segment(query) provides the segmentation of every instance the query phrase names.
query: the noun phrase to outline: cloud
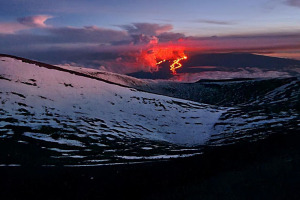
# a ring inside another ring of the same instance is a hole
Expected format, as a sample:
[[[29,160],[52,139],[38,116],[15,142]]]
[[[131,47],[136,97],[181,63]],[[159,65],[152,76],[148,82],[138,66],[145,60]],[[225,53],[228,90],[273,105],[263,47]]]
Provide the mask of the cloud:
[[[100,28],[98,27],[92,27],[74,28],[66,27],[64,28],[50,28],[44,29],[52,34],[39,35],[29,34],[0,34],[0,52],[10,54],[21,56],[54,64],[70,64],[84,67],[105,69],[109,71],[120,73],[128,73],[138,71],[155,71],[155,58],[149,50],[155,48],[159,50],[169,48],[183,50],[188,56],[199,53],[239,52],[264,53],[290,51],[300,50],[300,34],[294,34],[284,33],[280,34],[250,35],[219,37],[204,38],[202,37],[185,37],[178,41],[177,38],[184,35],[174,33],[170,33],[170,38],[177,39],[170,44],[170,40],[162,41],[161,37],[168,34],[167,33],[152,37],[141,34],[142,42],[134,44],[132,39],[127,32]],[[149,38],[157,42],[155,37],[159,38],[159,42],[154,44],[149,44]],[[111,45],[116,40],[120,40],[120,44],[116,45]]]
[[[53,37],[56,37],[56,41],[63,43],[75,43],[84,42],[88,43],[92,42],[101,43],[108,43],[114,41],[130,40],[130,38],[127,32],[126,31],[122,31],[110,29],[101,28],[96,26],[86,26],[82,28],[67,27],[57,28],[51,28],[46,30],[51,33],[52,33]]]
[[[75,48],[86,48],[86,45],[91,46],[91,45],[95,46],[110,45],[114,42],[123,41],[126,45],[125,41],[132,41],[132,38],[128,35],[126,31],[121,31],[96,27],[91,27],[75,28],[71,27],[55,28],[51,27],[40,29],[44,33],[37,35],[33,33],[19,34],[0,34],[0,51],[4,49],[15,49],[16,52],[20,48],[23,52],[24,48],[35,47],[41,46],[37,50],[46,50],[50,48],[67,46],[69,50],[72,45]]]
[[[138,35],[143,34],[152,36],[156,36],[162,33],[167,32],[173,29],[173,26],[170,24],[162,25],[158,24],[144,23],[132,23],[134,24],[126,25],[120,25],[119,27],[125,30],[131,35]]]
[[[44,15],[38,15],[34,16],[29,16],[17,19],[19,23],[29,27],[37,28],[36,27],[42,28],[40,27],[46,27],[47,25],[45,23],[46,20],[52,18],[52,16]]]
[[[221,25],[233,25],[237,24],[236,22],[228,21],[211,20],[198,19],[200,20],[195,20],[191,22],[193,22],[206,24]]]
[[[134,44],[156,44],[160,41],[159,40],[156,36],[150,36],[143,34],[139,34],[141,35],[134,35],[132,36],[134,41],[133,40]]]
[[[291,6],[293,6],[300,7],[300,0],[286,0],[286,3]]]
[[[136,24],[118,26],[125,30],[131,37],[132,41],[128,40],[120,41],[115,41],[110,44],[116,45],[133,44],[155,44],[165,42],[169,42],[176,41],[181,38],[185,38],[185,35],[181,33],[177,33],[171,32],[169,31],[173,29],[173,26],[169,24],[169,25],[152,24],[148,23],[134,23]]]
[[[181,33],[172,32],[173,26],[169,24],[134,23],[134,24],[120,26],[123,30],[108,29],[95,26],[73,27],[52,27],[45,24],[46,20],[51,16],[41,15],[36,16],[24,17],[13,23],[0,23],[0,52],[56,64],[69,64],[94,68],[106,69],[110,71],[121,73],[126,73],[143,70],[146,71],[154,71],[158,69],[156,65],[156,59],[162,59],[155,56],[153,52],[171,53],[168,59],[173,59],[174,52],[185,52],[188,56],[194,54],[201,52],[231,52],[236,51],[261,53],[300,49],[300,34],[292,33],[247,35],[219,37],[187,37]],[[34,32],[18,33],[19,30],[38,28],[42,34],[35,34]]]
[[[45,23],[46,20],[50,18],[52,18],[52,16],[42,15],[37,15],[35,16],[29,16],[21,18],[18,19],[17,22],[12,22],[0,23],[0,33],[7,34],[13,34],[19,31],[25,30],[33,28],[44,28],[48,26]]]
[[[14,22],[12,23],[0,23],[0,33],[5,34],[12,34],[21,30],[25,30],[30,28],[28,27],[18,23],[14,23]]]
[[[283,33],[277,34],[271,33],[265,34],[249,35],[245,35],[217,37],[206,38],[198,37],[191,37],[185,38],[182,45],[186,46],[186,48],[192,51],[232,51],[253,52],[257,52],[272,51],[288,49],[300,49],[300,34],[292,33]]]
[[[157,36],[159,40],[159,41],[163,42],[176,41],[182,38],[185,38],[185,35],[181,33],[168,32],[164,32]]]

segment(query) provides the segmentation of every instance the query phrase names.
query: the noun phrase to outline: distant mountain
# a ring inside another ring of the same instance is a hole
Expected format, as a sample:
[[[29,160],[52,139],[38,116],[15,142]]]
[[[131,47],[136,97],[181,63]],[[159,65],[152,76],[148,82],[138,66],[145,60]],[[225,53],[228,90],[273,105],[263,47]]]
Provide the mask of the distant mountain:
[[[300,61],[291,59],[278,58],[246,53],[220,53],[216,54],[199,54],[191,56],[186,60],[181,61],[184,67],[177,69],[177,74],[192,73],[198,73],[210,71],[214,71],[237,72],[245,69],[251,72],[252,69],[256,70],[257,69],[264,71],[274,71],[287,72],[293,75],[298,74],[292,69],[296,68],[300,68]],[[127,75],[138,78],[149,79],[168,79],[173,76],[169,68],[169,63],[164,63],[160,65],[161,69],[157,72],[149,73],[151,72],[141,72],[131,73]]]
[[[182,69],[178,69],[178,73],[187,72],[198,72],[196,68],[190,68],[196,66],[214,66],[221,67],[225,70],[231,70],[233,71],[239,68],[257,68],[267,70],[281,70],[285,68],[298,66],[300,68],[300,62],[299,60],[271,57],[260,55],[245,53],[220,53],[216,54],[200,54],[191,56],[188,60],[184,60],[182,63],[186,66]]]

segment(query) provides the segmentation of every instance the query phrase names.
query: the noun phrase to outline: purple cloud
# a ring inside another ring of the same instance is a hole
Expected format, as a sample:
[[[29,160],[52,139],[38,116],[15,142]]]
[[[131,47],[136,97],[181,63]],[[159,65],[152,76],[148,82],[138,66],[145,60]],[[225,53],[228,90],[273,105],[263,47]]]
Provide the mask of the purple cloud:
[[[293,6],[300,7],[300,0],[288,0],[285,2],[289,5]]]
[[[28,29],[30,28],[19,23],[11,22],[13,23],[0,23],[0,35],[1,33],[4,34],[12,34],[19,31]]]
[[[237,23],[230,21],[226,21],[212,20],[208,20],[201,19],[192,21],[193,22],[206,24],[221,25],[234,25]]]
[[[44,15],[38,15],[34,16],[29,16],[17,19],[19,23],[29,27],[34,27],[32,28],[39,27],[46,27],[47,25],[45,23],[46,20],[52,18],[52,16]]]
[[[162,25],[158,24],[144,23],[135,23],[128,25],[124,25],[118,26],[125,30],[131,35],[138,35],[143,34],[152,36],[156,36],[165,32],[167,32],[173,29],[173,26],[170,24]]]
[[[134,41],[133,40],[134,44],[156,44],[160,41],[159,40],[156,36],[150,36],[143,34],[139,34],[141,35],[134,35],[132,36]]]
[[[164,42],[172,41],[176,41],[181,38],[185,38],[186,36],[184,34],[180,33],[168,32],[164,32],[157,36],[159,40],[159,41]]]
[[[25,30],[33,28],[44,28],[48,26],[45,23],[46,20],[50,18],[52,18],[52,16],[42,15],[37,15],[35,16],[29,16],[21,18],[18,19],[17,22],[12,22],[0,23],[0,33],[7,34],[13,34],[19,31]]]
[[[64,43],[78,43],[82,42],[89,43],[89,42],[94,43],[94,42],[99,43],[107,43],[125,40],[130,40],[130,36],[129,38],[127,31],[122,31],[110,29],[101,28],[96,26],[86,26],[82,28],[67,27],[57,28],[50,28],[45,31],[47,31],[53,34],[52,35],[58,39],[57,41]]]

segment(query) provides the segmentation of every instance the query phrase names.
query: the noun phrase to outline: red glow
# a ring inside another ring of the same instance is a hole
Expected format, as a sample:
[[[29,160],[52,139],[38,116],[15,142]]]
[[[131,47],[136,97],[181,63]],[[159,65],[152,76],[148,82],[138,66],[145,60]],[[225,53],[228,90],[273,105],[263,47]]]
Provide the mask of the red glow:
[[[168,60],[173,60],[173,62],[170,66],[170,69],[175,76],[176,74],[176,69],[177,69],[183,66],[182,65],[180,62],[182,60],[187,59],[187,57],[184,53],[183,49],[179,47],[175,47],[172,46],[168,47],[158,47],[151,49],[151,51],[156,61],[156,65],[158,65]]]

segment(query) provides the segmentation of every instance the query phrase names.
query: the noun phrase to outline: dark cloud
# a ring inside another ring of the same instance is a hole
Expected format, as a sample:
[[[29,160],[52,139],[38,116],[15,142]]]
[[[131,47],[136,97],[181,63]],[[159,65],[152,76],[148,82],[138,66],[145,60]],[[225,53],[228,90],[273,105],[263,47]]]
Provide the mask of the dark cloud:
[[[300,33],[292,32],[283,32],[281,33],[272,33],[254,34],[246,34],[234,35],[230,35],[219,37],[215,36],[209,37],[203,37],[191,36],[184,38],[187,40],[211,40],[236,39],[245,39],[243,40],[252,39],[280,39],[296,41],[294,40],[300,37]]]
[[[289,5],[293,6],[300,7],[300,0],[286,0],[286,3]]]
[[[124,45],[132,45],[135,43],[131,40],[121,40],[119,41],[114,41],[110,42],[110,44],[115,46]]]
[[[237,24],[236,22],[228,21],[211,20],[198,19],[200,20],[195,20],[191,22],[193,22],[206,24],[221,25],[233,25]]]
[[[25,34],[0,34],[0,51],[6,51],[10,50],[19,51],[25,51],[29,49],[38,51],[43,50],[58,48],[63,48],[67,50],[71,48],[76,49],[80,48],[101,47],[104,45],[111,45],[111,43],[120,41],[124,44],[129,44],[133,39],[124,31],[120,31],[95,27],[73,28],[69,27],[59,28],[51,28],[46,28],[40,30],[45,34],[37,34],[39,35],[29,33]]]
[[[169,25],[152,24],[148,23],[133,23],[135,24],[117,26],[125,30],[131,37],[132,41],[127,40],[119,41],[115,41],[110,44],[114,45],[135,44],[158,44],[156,43],[175,41],[181,38],[185,37],[185,35],[180,33],[169,32],[173,29],[173,26],[169,24]]]
[[[162,33],[167,32],[173,29],[173,26],[170,24],[162,25],[158,24],[144,23],[132,23],[134,24],[126,25],[122,25],[118,26],[125,30],[131,35],[138,35],[143,34],[152,36],[156,36]]]
[[[167,32],[165,32],[157,36],[160,42],[163,42],[176,41],[181,38],[185,38],[185,35],[181,33]]]
[[[66,43],[78,43],[83,42],[87,43],[94,42],[101,43],[105,43],[120,41],[127,39],[129,40],[130,38],[127,33],[126,31],[121,31],[110,29],[100,28],[96,26],[86,26],[82,28],[65,27],[59,28],[52,28],[45,30],[53,34],[53,36],[57,38],[59,42]]]
[[[134,35],[132,36],[134,41],[133,40],[134,44],[156,44],[160,41],[159,40],[156,36],[151,36],[143,34],[139,34],[141,35]]]
[[[263,53],[269,51],[275,52],[281,50],[291,50],[295,51],[300,49],[300,34],[290,33],[286,33],[276,34],[270,33],[268,34],[246,35],[231,36],[217,37],[204,38],[200,37],[189,37],[184,39],[183,44],[186,48],[188,50],[192,52],[242,52],[259,53]]]

